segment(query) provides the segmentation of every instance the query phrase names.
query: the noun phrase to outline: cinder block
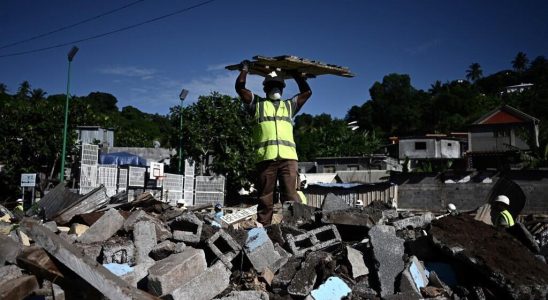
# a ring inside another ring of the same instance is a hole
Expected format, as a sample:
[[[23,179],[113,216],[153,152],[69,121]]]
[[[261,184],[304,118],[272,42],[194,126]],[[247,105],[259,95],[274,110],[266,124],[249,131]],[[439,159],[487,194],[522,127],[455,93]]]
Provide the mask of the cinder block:
[[[178,241],[182,241],[188,243],[197,243],[200,241],[201,231],[202,233],[203,222],[199,219],[192,213],[187,213],[178,217],[170,223],[170,226],[173,231],[173,239]]]
[[[300,257],[309,251],[315,251],[329,247],[337,244],[341,242],[341,238],[339,233],[335,225],[328,225],[310,231],[300,235],[295,236],[289,235],[286,236],[286,240],[293,254]]]
[[[176,245],[173,241],[166,240],[158,244],[150,251],[149,256],[153,258],[155,260],[159,260],[163,259],[176,252],[177,243]]]
[[[114,209],[110,209],[102,216],[88,229],[80,236],[78,237],[78,241],[83,243],[87,243],[100,242],[105,241],[114,235],[118,230],[122,228],[124,222],[124,218],[118,211]]]
[[[156,234],[155,227],[153,223],[148,221],[140,221],[135,224],[133,232],[134,241],[136,252],[135,259],[135,263],[139,264],[152,259],[149,257],[149,253],[156,245]]]
[[[165,295],[203,273],[206,269],[207,265],[204,252],[200,249],[196,249],[188,247],[184,252],[178,254],[174,254],[162,260],[156,262],[148,271],[148,287],[150,292],[155,295]]]
[[[278,252],[276,251],[272,242],[268,236],[266,230],[262,228],[254,228],[248,231],[248,234],[244,251],[255,269],[259,272],[262,272],[264,268],[269,268],[273,272],[277,271],[276,267],[279,268],[276,264],[282,258]]]
[[[208,300],[213,298],[223,291],[229,286],[229,282],[231,271],[221,262],[217,262],[201,274],[195,277],[190,281],[176,289],[164,298],[166,299],[181,300],[191,299],[196,300]]]
[[[97,261],[101,254],[102,249],[102,245],[100,243],[84,244],[78,243],[73,244],[84,253],[83,254],[95,261]]]
[[[135,262],[135,247],[132,241],[126,238],[116,236],[104,243],[103,244],[102,255],[103,253],[103,264],[113,263],[122,264],[126,264],[133,265]]]
[[[207,241],[207,245],[212,252],[230,269],[233,267],[231,262],[239,253],[242,250],[240,245],[227,233],[223,229],[217,232]]]

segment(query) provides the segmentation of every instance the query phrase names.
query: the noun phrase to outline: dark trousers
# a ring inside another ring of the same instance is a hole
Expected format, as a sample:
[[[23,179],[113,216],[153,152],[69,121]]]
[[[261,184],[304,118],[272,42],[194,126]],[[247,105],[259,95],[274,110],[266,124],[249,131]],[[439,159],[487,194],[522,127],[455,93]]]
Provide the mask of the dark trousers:
[[[256,167],[258,175],[257,182],[259,198],[257,217],[257,221],[263,225],[267,225],[271,224],[274,204],[273,202],[275,189],[277,180],[279,179],[281,187],[280,194],[282,203],[286,201],[298,201],[298,196],[296,191],[297,169],[298,164],[296,160],[277,160],[275,161],[265,161],[258,163]]]

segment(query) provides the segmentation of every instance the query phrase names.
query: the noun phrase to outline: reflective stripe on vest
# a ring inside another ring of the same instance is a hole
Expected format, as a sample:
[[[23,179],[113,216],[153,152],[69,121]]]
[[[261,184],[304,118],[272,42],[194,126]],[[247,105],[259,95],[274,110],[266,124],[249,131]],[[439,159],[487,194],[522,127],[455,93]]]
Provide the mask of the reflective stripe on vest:
[[[514,221],[512,215],[507,211],[509,210],[505,210],[501,212],[501,216],[504,217],[505,220],[509,227],[515,226],[514,225]]]
[[[307,204],[307,199],[303,192],[301,191],[297,191],[297,193],[299,197],[302,204]]]
[[[253,136],[255,146],[257,147],[257,161],[281,159],[291,159],[298,160],[293,134],[292,115],[291,100],[286,100],[280,101],[278,108],[275,107],[272,101],[263,98],[257,97],[255,115],[256,123]]]

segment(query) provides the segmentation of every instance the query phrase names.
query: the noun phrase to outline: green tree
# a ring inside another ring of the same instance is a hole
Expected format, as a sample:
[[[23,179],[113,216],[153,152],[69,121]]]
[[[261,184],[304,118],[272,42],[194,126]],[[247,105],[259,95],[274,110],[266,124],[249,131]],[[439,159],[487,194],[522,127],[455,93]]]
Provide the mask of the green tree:
[[[32,90],[30,93],[30,99],[34,101],[44,100],[47,93],[43,89],[39,88],[36,89],[32,89]]]
[[[7,85],[3,83],[0,83],[0,94],[6,94],[7,92]]]
[[[479,63],[472,63],[469,67],[469,68],[466,72],[466,78],[474,82],[481,78],[483,76],[483,72]]]
[[[528,65],[529,61],[525,53],[520,51],[521,52],[518,52],[516,56],[512,62],[512,66],[516,72],[521,73],[526,70],[526,69]]]
[[[183,109],[183,157],[190,157],[197,163],[197,167],[209,174],[224,174],[227,179],[227,189],[230,199],[242,186],[248,186],[252,170],[254,169],[255,159],[251,133],[253,122],[251,117],[240,100],[214,92],[208,96],[200,96],[198,101]],[[180,112],[179,106],[171,107],[170,119],[172,128],[177,128],[171,132],[170,144],[179,145],[180,134],[179,129]],[[178,161],[172,160],[175,165]]]
[[[15,95],[17,99],[21,99],[25,100],[29,99],[29,97],[31,90],[31,86],[29,82],[27,81],[23,81],[20,85],[18,89],[17,94]]]

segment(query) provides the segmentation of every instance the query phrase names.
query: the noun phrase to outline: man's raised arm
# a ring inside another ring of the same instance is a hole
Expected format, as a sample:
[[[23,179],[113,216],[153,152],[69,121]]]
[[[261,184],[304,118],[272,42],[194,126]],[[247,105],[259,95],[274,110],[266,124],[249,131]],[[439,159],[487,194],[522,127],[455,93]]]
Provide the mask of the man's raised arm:
[[[299,72],[292,72],[291,74],[296,82],[299,88],[299,93],[297,96],[297,103],[298,109],[300,109],[312,95],[312,92],[307,82],[305,77]]]
[[[235,85],[235,89],[238,94],[244,103],[249,104],[251,104],[253,96],[252,97],[252,92],[245,87],[246,83],[246,78],[248,73],[250,61],[245,60],[240,63],[240,73],[238,77],[237,78]]]

